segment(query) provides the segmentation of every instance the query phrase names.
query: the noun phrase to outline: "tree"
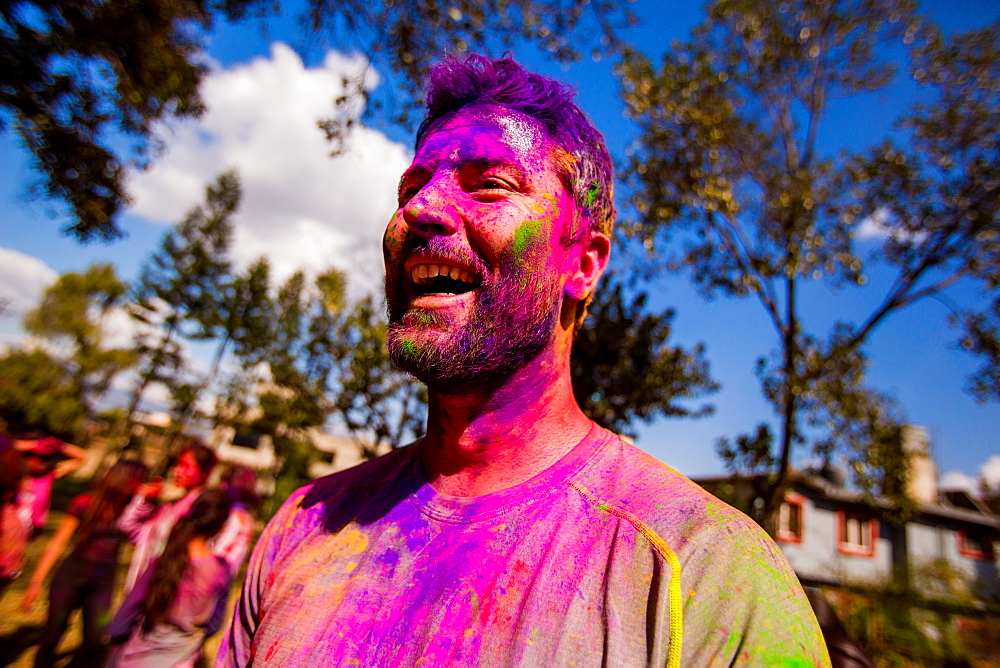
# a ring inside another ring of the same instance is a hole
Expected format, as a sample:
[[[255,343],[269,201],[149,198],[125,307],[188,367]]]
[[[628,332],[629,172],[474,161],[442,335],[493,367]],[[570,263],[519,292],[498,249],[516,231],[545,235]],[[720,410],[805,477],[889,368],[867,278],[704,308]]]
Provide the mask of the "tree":
[[[205,202],[195,208],[172,230],[165,235],[159,248],[145,264],[133,292],[130,315],[151,330],[138,339],[138,352],[145,359],[125,418],[130,421],[149,385],[155,382],[169,384],[184,362],[179,339],[192,334],[199,321],[220,301],[219,288],[230,280],[230,263],[228,255],[233,229],[233,217],[239,206],[241,192],[236,172],[230,172],[219,176],[215,184],[207,187]]]
[[[700,417],[712,413],[711,405],[689,407],[678,402],[714,392],[719,386],[711,379],[708,363],[704,358],[704,345],[699,345],[690,351],[668,345],[674,311],[657,314],[646,313],[647,294],[640,292],[627,301],[624,294],[625,286],[609,272],[598,286],[585,323],[576,336],[572,350],[571,373],[575,397],[587,415],[603,427],[634,436],[629,430],[637,419],[647,423],[659,415],[670,417]]]
[[[117,217],[127,201],[123,155],[132,150],[141,161],[150,158],[156,146],[151,140],[155,123],[169,116],[197,116],[203,109],[197,87],[207,68],[199,61],[200,35],[211,25],[211,4],[198,0],[182,2],[152,0],[148,2],[69,0],[56,3],[33,0],[3,2],[0,47],[4,64],[0,78],[0,105],[13,119],[13,124],[41,174],[40,190],[49,197],[64,201],[69,206],[73,220],[65,230],[82,241],[120,237]],[[131,145],[125,150],[115,149],[115,134]],[[238,6],[240,0],[229,0],[227,5]]]
[[[64,359],[68,385],[83,404],[88,416],[92,416],[94,403],[106,391],[115,375],[135,363],[135,355],[130,349],[104,348],[105,334],[104,321],[113,308],[119,304],[126,294],[127,286],[117,278],[112,266],[108,264],[92,265],[85,273],[71,272],[63,274],[44,292],[41,303],[25,315],[24,328],[30,333],[47,339],[57,346],[63,344],[67,347]]]
[[[217,345],[210,370],[204,382],[205,387],[209,387],[218,375],[221,364],[232,344],[234,353],[243,366],[251,366],[261,361],[269,345],[274,315],[274,305],[270,296],[271,282],[269,261],[264,257],[260,257],[243,272],[233,277],[230,283],[221,290],[221,299],[214,304],[212,308],[205,311],[200,319],[201,329],[196,338],[215,340]]]
[[[331,356],[326,337],[333,330],[317,323],[329,322],[342,308],[343,292],[332,293],[328,288],[332,284],[343,284],[343,274],[332,269],[319,275],[309,291],[303,272],[296,272],[279,288],[274,304],[267,344],[260,361],[266,362],[269,376],[257,401],[262,415],[254,424],[254,428],[277,437],[280,432],[295,432],[301,441],[305,429],[324,425],[332,409],[327,387],[333,365],[324,361]],[[323,338],[323,344],[316,345],[317,333]]]
[[[945,41],[932,27],[919,23],[908,0],[790,1],[779,5],[738,0],[719,0],[708,7],[708,21],[693,31],[691,40],[666,53],[658,70],[642,55],[630,52],[619,68],[627,110],[641,128],[641,142],[625,173],[637,218],[625,227],[652,251],[676,238],[685,248],[662,263],[668,269],[687,270],[704,296],[755,297],[769,317],[778,339],[778,353],[757,365],[766,396],[773,404],[781,425],[776,444],[765,429],[743,440],[744,450],[776,466],[765,500],[765,527],[772,530],[789,478],[792,447],[813,435],[821,453],[845,444],[838,428],[849,423],[855,442],[875,442],[894,420],[891,403],[864,385],[864,342],[888,316],[911,303],[934,295],[963,279],[994,281],[1000,261],[997,91],[999,54],[996,25]],[[822,154],[818,140],[830,99],[879,91],[891,81],[895,71],[883,48],[889,42],[911,43],[914,79],[932,89],[899,128],[911,134],[904,146],[887,141],[867,152],[832,157]],[[806,333],[802,320],[803,289],[811,282],[837,289],[865,284],[864,264],[854,245],[862,223],[879,227],[885,239],[870,263],[893,271],[896,279],[873,311],[859,324],[838,322],[823,336]],[[740,453],[740,442],[722,447]]]
[[[996,298],[992,303],[990,311],[986,313],[969,313],[964,316],[962,323],[966,333],[962,340],[962,345],[972,353],[984,358],[983,364],[970,379],[969,390],[979,402],[993,401],[1000,402],[1000,298]]]
[[[429,65],[444,53],[479,52],[503,52],[518,42],[532,42],[561,62],[578,61],[584,49],[597,59],[620,48],[619,31],[638,22],[626,2],[618,0],[457,0],[447,3],[367,3],[361,2],[331,3],[326,0],[309,0],[306,15],[311,30],[341,49],[353,50],[360,41],[373,66],[383,68],[397,75],[397,86],[387,104],[368,99],[368,73],[362,72],[355,79],[345,79],[345,93],[334,101],[337,114],[319,123],[338,151],[356,116],[350,112],[362,100],[372,103],[364,107],[367,114],[388,114],[387,121],[409,125],[411,113],[422,100],[413,96],[414,83],[421,81]]]
[[[215,20],[265,18],[280,11],[280,3],[269,0],[148,0],[64,0],[58,3],[39,0],[16,0],[0,5],[0,61],[0,106],[10,117],[40,176],[39,193],[67,204],[72,220],[64,230],[82,241],[120,237],[119,218],[128,198],[124,181],[130,161],[143,165],[156,156],[156,124],[171,117],[196,117],[204,110],[198,87],[207,70],[200,52]],[[431,59],[448,50],[481,49],[495,41],[502,47],[520,39],[534,41],[561,60],[579,57],[574,44],[594,41],[580,30],[589,11],[602,41],[613,44],[615,28],[635,20],[620,0],[458,0],[448,3],[331,3],[324,0],[309,0],[300,18],[307,30],[326,35],[334,46],[371,53],[375,63],[400,75],[398,90],[404,101],[391,107],[405,109],[415,84]],[[347,83],[347,93],[336,102],[341,111],[353,110],[366,95],[364,78]],[[338,115],[322,124],[333,139],[349,128],[354,114]]]
[[[363,444],[365,456],[374,457],[381,443],[387,443],[393,448],[400,447],[423,432],[427,399],[426,388],[407,374],[396,369],[390,360],[385,342],[387,323],[381,309],[377,308],[374,298],[369,295],[356,302],[336,332],[331,344],[338,367],[332,399],[337,415],[358,441]]]
[[[81,434],[87,414],[87,408],[79,391],[70,381],[70,375],[65,366],[41,350],[15,350],[0,358],[0,413],[6,423],[16,431],[35,429],[73,441]]]
[[[220,286],[203,309],[194,315],[199,328],[191,337],[197,340],[213,340],[216,346],[208,372],[199,379],[179,385],[174,391],[176,417],[167,449],[171,450],[195,413],[199,401],[218,378],[223,362],[231,346],[244,369],[264,360],[269,344],[274,311],[270,295],[270,265],[266,258],[260,257],[243,272],[233,277],[227,284]]]

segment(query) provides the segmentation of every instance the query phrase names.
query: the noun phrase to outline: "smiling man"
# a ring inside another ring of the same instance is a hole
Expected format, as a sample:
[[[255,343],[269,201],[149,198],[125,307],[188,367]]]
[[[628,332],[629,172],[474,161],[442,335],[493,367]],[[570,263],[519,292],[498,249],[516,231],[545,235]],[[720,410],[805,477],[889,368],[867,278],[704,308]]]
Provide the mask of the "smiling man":
[[[399,181],[398,208],[384,235],[390,351],[396,364],[426,383],[430,391],[427,434],[417,442],[376,460],[314,482],[295,493],[269,524],[254,550],[234,619],[223,641],[217,665],[590,665],[825,664],[828,659],[806,598],[778,549],[752,522],[667,467],[587,419],[573,399],[569,370],[572,339],[608,258],[614,217],[612,165],[602,139],[561,84],[525,71],[511,60],[474,57],[440,63],[430,74],[426,118],[418,131],[414,161]]]

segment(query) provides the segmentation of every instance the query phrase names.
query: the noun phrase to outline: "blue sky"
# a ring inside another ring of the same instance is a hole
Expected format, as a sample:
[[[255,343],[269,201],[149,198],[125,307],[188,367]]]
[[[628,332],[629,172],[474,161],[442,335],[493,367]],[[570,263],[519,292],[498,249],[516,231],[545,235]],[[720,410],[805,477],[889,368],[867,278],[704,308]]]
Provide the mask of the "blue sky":
[[[205,183],[232,164],[240,164],[247,193],[237,236],[236,261],[247,264],[262,252],[271,256],[279,275],[303,264],[317,270],[330,263],[347,270],[356,286],[374,290],[382,276],[377,243],[393,204],[394,184],[409,158],[409,137],[398,128],[364,128],[347,157],[330,160],[313,120],[325,114],[337,93],[339,72],[358,66],[358,60],[329,53],[305,40],[290,20],[271,25],[266,33],[253,23],[222,27],[211,37],[207,57],[215,64],[204,93],[212,109],[200,124],[182,124],[164,132],[168,151],[152,170],[133,178],[134,207],[124,223],[129,238],[107,245],[82,246],[59,234],[58,206],[26,196],[23,188],[35,178],[17,142],[8,134],[0,136],[0,261],[0,295],[11,299],[12,313],[0,318],[0,337],[11,344],[19,340],[18,318],[57,273],[83,269],[97,261],[113,261],[122,276],[131,279],[166,229],[200,199]],[[1000,405],[978,405],[963,390],[966,378],[978,362],[954,348],[958,333],[946,326],[947,306],[931,299],[898,313],[874,334],[869,345],[871,385],[896,397],[910,421],[927,426],[940,469],[975,476],[992,455],[998,458],[990,465],[1000,469]],[[753,372],[754,360],[774,348],[774,335],[759,306],[750,300],[704,302],[681,275],[658,279],[650,288],[655,306],[677,308],[673,341],[688,347],[704,340],[713,373],[724,389],[713,397],[716,415],[702,420],[662,420],[641,429],[637,444],[687,475],[717,473],[723,467],[713,452],[716,438],[751,431],[759,421],[773,421]],[[607,137],[612,152],[618,159],[636,135],[623,115],[610,63],[586,61],[566,67],[546,61],[529,47],[514,52],[519,59],[576,87],[581,105]],[[823,140],[826,150],[864,147],[891,133],[893,120],[913,98],[914,88],[904,84],[874,95],[835,103]],[[627,36],[654,57],[673,39],[682,39],[701,16],[697,3],[638,2],[636,11],[645,22]],[[811,291],[806,319],[820,333],[834,320],[859,317],[876,294],[870,289],[833,294]],[[922,9],[949,31],[981,27],[1000,15],[1000,3],[990,0],[923,2]],[[959,286],[949,298],[968,305],[986,301],[967,286]],[[874,274],[872,289],[884,278]]]

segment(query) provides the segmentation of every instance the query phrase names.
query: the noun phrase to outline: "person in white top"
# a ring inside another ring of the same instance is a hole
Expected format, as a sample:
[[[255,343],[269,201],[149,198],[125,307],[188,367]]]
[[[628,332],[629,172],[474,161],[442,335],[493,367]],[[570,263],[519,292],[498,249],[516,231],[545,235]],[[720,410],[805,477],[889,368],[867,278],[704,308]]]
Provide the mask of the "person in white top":
[[[132,589],[138,579],[153,559],[161,554],[171,530],[178,520],[187,514],[192,505],[203,489],[217,462],[215,452],[198,441],[192,441],[181,450],[173,469],[174,483],[186,493],[177,501],[156,503],[162,491],[162,482],[153,482],[142,485],[130,504],[126,508],[118,522],[118,526],[129,538],[135,547],[124,587],[126,593]]]

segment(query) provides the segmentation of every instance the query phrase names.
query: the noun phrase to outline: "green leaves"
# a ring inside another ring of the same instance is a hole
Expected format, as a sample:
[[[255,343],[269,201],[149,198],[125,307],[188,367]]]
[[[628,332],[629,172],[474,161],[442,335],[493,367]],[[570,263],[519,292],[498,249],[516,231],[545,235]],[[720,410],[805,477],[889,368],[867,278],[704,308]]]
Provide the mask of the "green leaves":
[[[424,432],[427,396],[426,388],[410,376],[396,369],[390,360],[385,343],[387,324],[381,305],[368,295],[357,301],[340,324],[330,342],[332,352],[337,360],[338,373],[334,380],[333,401],[338,417],[357,440],[364,444],[366,456],[375,456],[380,444],[387,443],[392,447],[400,447]]]
[[[82,273],[69,272],[60,276],[45,292],[39,305],[27,313],[24,320],[25,329],[30,333],[48,340],[60,354],[51,356],[39,351],[12,352],[3,363],[8,365],[11,379],[20,377],[25,389],[11,388],[2,410],[15,421],[23,420],[32,425],[70,434],[82,426],[83,419],[94,416],[94,403],[105,392],[116,375],[135,364],[138,356],[130,349],[106,348],[107,318],[124,298],[127,288],[117,277],[111,265],[97,264]],[[37,377],[25,382],[30,365],[38,365]]]
[[[980,403],[992,402],[1000,402],[1000,297],[994,299],[988,312],[982,313],[966,313],[959,321],[965,333],[960,343],[968,351],[982,358],[982,365],[970,378],[969,391]]]
[[[181,393],[184,397],[178,405],[191,406],[197,397],[196,384],[182,378],[183,356],[178,338],[202,339],[213,336],[220,322],[226,317],[221,313],[225,300],[234,298],[229,255],[235,215],[241,201],[241,190],[237,173],[233,171],[223,174],[207,187],[204,203],[196,206],[164,237],[159,248],[144,264],[132,293],[130,313],[137,322],[143,323],[137,342],[137,351],[145,360],[126,415],[130,420],[150,382],[158,382],[170,387],[188,386]]]
[[[51,434],[58,434],[67,439],[74,439],[81,433],[87,413],[85,398],[78,387],[74,386],[69,370],[64,364],[40,350],[29,351],[15,350],[0,358],[0,413],[12,429],[38,429]]]
[[[211,17],[204,3],[155,0],[144,2],[73,0],[56,3],[21,0],[4,4],[0,11],[0,52],[4,65],[0,79],[0,106],[13,117],[15,127],[42,176],[39,188],[46,196],[66,202],[73,219],[65,231],[82,241],[109,240],[121,235],[117,220],[128,200],[124,182],[126,165],[109,136],[119,132],[141,160],[150,156],[152,125],[169,116],[197,116],[202,109],[197,87],[206,69],[198,61],[197,26],[206,27]]]
[[[207,70],[201,52],[215,19],[266,21],[283,10],[277,0],[188,0],[63,0],[57,3],[40,0],[17,0],[0,5],[0,104],[34,160],[39,176],[37,194],[66,203],[71,220],[64,231],[83,242],[120,238],[119,218],[128,201],[125,179],[128,168],[145,166],[160,147],[154,127],[171,118],[195,118],[204,110],[198,87]],[[349,52],[363,50],[376,68],[387,68],[400,77],[387,102],[368,100],[371,71],[347,83],[345,95],[334,103],[333,117],[318,122],[339,151],[361,108],[383,114],[389,123],[407,123],[419,102],[412,94],[430,63],[444,53],[470,50],[502,52],[521,40],[535,43],[561,61],[577,60],[586,45],[599,57],[617,45],[616,31],[636,20],[623,0],[454,0],[448,3],[387,1],[379,2],[308,0],[298,17],[309,39]]]

